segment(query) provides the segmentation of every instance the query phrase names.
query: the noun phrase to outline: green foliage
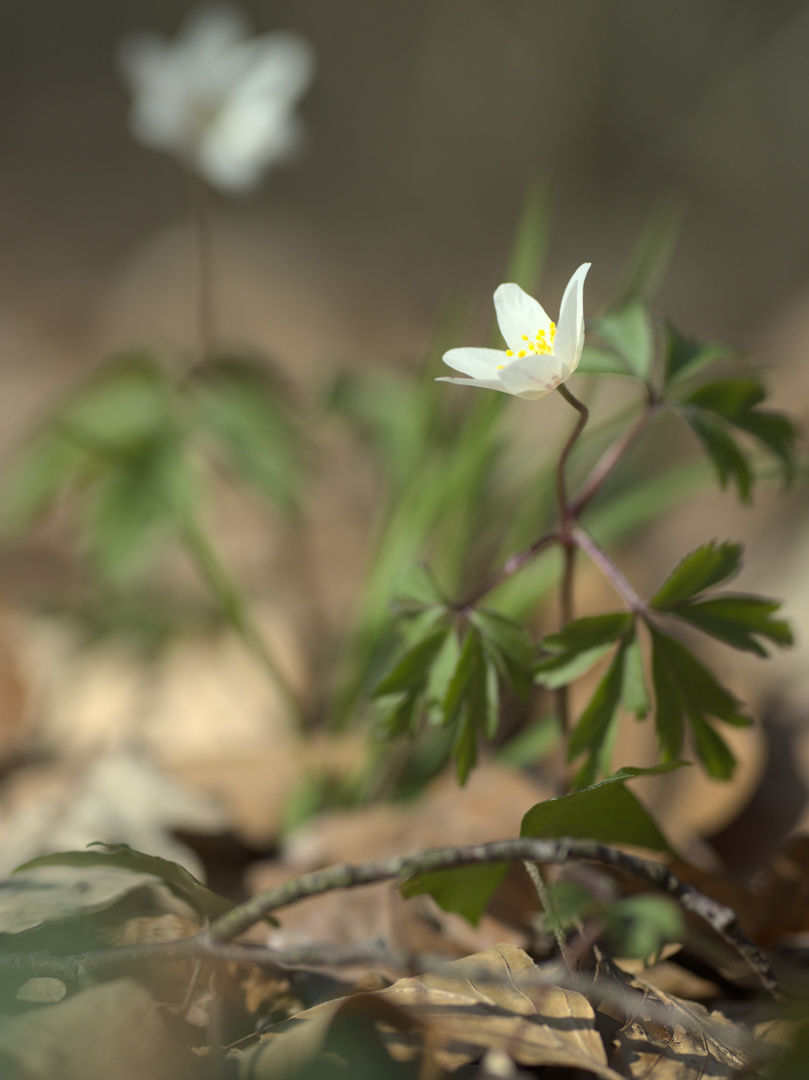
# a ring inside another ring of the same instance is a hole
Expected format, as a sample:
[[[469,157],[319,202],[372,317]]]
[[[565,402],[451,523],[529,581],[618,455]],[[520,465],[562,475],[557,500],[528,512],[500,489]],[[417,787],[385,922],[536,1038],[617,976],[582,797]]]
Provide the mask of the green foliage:
[[[749,378],[726,378],[701,385],[674,403],[697,436],[715,468],[722,488],[732,481],[736,486],[740,499],[749,503],[753,481],[753,475],[748,457],[739,445],[735,433],[748,434],[765,451],[775,457],[780,467],[785,484],[790,484],[794,475],[794,451],[798,432],[793,422],[782,413],[758,408],[767,395],[759,379]]]
[[[609,311],[594,321],[592,329],[605,347],[607,356],[611,356],[621,371],[616,369],[614,373],[629,374],[644,380],[649,379],[654,359],[654,336],[651,318],[647,308],[640,301],[634,300],[617,309]]]
[[[695,375],[703,368],[718,360],[733,355],[733,350],[726,346],[716,343],[704,343],[681,333],[670,321],[664,320],[664,346],[663,350],[664,372],[664,384],[667,389],[673,387],[678,381]]]
[[[763,657],[769,654],[757,639],[764,638],[779,646],[787,646],[793,644],[793,637],[788,622],[770,616],[781,608],[780,602],[749,595],[735,594],[716,597],[711,599],[680,604],[670,609],[671,613],[706,633],[739,650],[751,652]]]
[[[399,604],[410,625],[405,627],[408,645],[374,689],[377,706],[377,726],[389,737],[408,733],[416,736],[424,720],[452,729],[452,752],[459,781],[463,784],[477,761],[478,738],[494,739],[499,725],[500,684],[505,683],[516,695],[525,697],[530,692],[535,651],[523,629],[500,614],[477,609],[468,619],[434,602],[439,594],[433,579],[420,569],[407,577],[405,592],[399,591]]]
[[[682,602],[736,574],[741,566],[742,548],[741,544],[725,543],[717,546],[716,542],[710,541],[685,557],[669,576],[650,602],[650,606],[662,611],[670,610]]]
[[[156,356],[133,352],[111,359],[63,402],[15,463],[0,492],[0,527],[6,536],[18,536],[57,501],[72,497],[89,561],[102,580],[120,587],[130,582],[154,557],[165,540],[181,538],[186,524],[200,513],[205,494],[203,457],[197,451],[213,449],[247,485],[253,486],[273,504],[287,510],[294,505],[300,483],[300,439],[286,403],[265,367],[260,362],[234,356],[205,363],[183,382],[174,379]]]
[[[677,762],[648,769],[626,769],[587,789],[536,804],[524,815],[520,835],[524,838],[558,839],[562,838],[591,839],[605,843],[630,845],[668,854],[675,854],[647,810],[625,786],[634,777],[667,772],[685,763]],[[444,910],[460,914],[476,925],[508,869],[504,863],[491,865],[462,867],[414,875],[402,886],[403,896],[411,896],[428,892]]]
[[[223,356],[207,362],[195,371],[191,384],[190,408],[194,424],[201,437],[207,439],[221,454],[226,464],[238,478],[273,505],[287,512],[295,511],[299,502],[303,456],[302,438],[285,393],[267,365],[254,360],[238,356]]]
[[[662,768],[623,770],[590,787],[538,803],[527,811],[522,820],[520,837],[545,838],[568,837],[582,839],[588,838],[611,844],[626,844],[673,855],[673,850],[652,818],[632,792],[625,786],[628,781],[638,776],[654,774],[678,767],[683,763],[677,762]]]
[[[622,898],[608,905],[603,913],[605,920],[605,939],[612,955],[627,958],[648,959],[659,955],[664,945],[670,942],[682,941],[686,930],[683,914],[675,902],[665,897],[653,895],[639,895]]]
[[[697,754],[710,775],[718,779],[729,779],[733,773],[735,760],[730,750],[710,722],[711,717],[734,726],[747,726],[751,721],[736,698],[679,642],[651,626],[653,649],[652,669],[656,704],[655,719],[661,751],[665,761],[681,755],[686,721],[691,729]]]

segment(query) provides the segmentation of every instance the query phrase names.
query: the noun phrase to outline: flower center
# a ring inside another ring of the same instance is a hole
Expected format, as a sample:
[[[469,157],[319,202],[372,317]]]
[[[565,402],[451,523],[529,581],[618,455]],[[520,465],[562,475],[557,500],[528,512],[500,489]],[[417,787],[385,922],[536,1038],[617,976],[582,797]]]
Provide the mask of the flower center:
[[[556,333],[556,326],[555,322],[550,322],[548,333],[543,329],[539,329],[533,342],[526,333],[520,336],[527,345],[520,349],[516,353],[516,358],[523,358],[530,353],[537,355],[544,354],[552,354],[554,341]],[[514,358],[515,352],[509,348],[506,352],[507,358]],[[506,365],[499,365],[498,370],[502,369]]]

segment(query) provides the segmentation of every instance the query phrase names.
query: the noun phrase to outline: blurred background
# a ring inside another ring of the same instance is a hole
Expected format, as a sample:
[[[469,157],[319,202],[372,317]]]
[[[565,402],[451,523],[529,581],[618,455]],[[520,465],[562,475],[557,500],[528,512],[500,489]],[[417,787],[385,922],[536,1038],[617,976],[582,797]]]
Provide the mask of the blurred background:
[[[804,419],[809,408],[809,65],[809,8],[799,0],[681,0],[675,5],[629,0],[353,0],[349,5],[322,0],[246,0],[241,5],[257,32],[292,27],[309,38],[317,55],[317,76],[300,109],[309,137],[299,160],[273,172],[255,194],[214,205],[214,323],[218,339],[269,353],[302,396],[317,396],[340,365],[416,370],[446,296],[461,295],[477,315],[467,341],[485,328],[528,188],[547,183],[554,207],[542,298],[552,312],[573,268],[591,260],[586,297],[588,315],[612,297],[626,260],[659,194],[673,191],[687,208],[680,240],[655,304],[688,333],[738,346],[775,370],[768,378],[776,403]],[[183,178],[172,160],[138,146],[127,129],[128,98],[114,64],[120,38],[135,29],[173,37],[191,5],[177,0],[36,0],[3,0],[0,26],[0,469],[61,392],[115,350],[141,343],[184,351],[194,346],[192,246],[185,215]],[[797,622],[809,607],[803,564],[802,491],[787,508],[766,492],[752,512],[740,513],[732,499],[703,498],[675,534],[666,522],[628,553],[644,585],[653,584],[673,559],[710,536],[750,537],[754,552],[745,586],[788,596]],[[7,678],[17,714],[41,718],[49,700],[52,741],[87,729],[86,746],[116,742],[107,732],[130,673],[118,656],[99,687],[48,697],[38,683],[65,663],[66,647],[29,639],[13,624],[21,674]],[[362,559],[363,516],[374,489],[349,457],[350,480],[339,491],[321,482],[321,501],[332,510],[311,536],[311,586],[330,591],[329,612],[349,603]],[[41,536],[33,548],[17,547],[0,558],[0,593],[9,609],[22,607],[32,581],[62,587],[66,568]],[[183,669],[171,707],[173,732],[157,724],[164,760],[180,759],[200,715],[181,688],[224,662],[206,655]],[[253,708],[249,676],[238,666],[239,709],[228,689],[205,690],[221,729],[203,745],[210,755],[253,730],[243,716]],[[258,573],[285,567],[286,556],[267,556],[264,534],[252,545],[250,513],[226,503],[224,544]],[[788,675],[767,676],[799,683],[804,662],[793,654]],[[352,528],[337,521],[344,506],[359,510]],[[287,641],[283,615],[266,632]],[[551,428],[568,422],[554,401]],[[222,729],[222,709],[242,717]],[[75,684],[81,681],[76,658],[67,664]],[[326,547],[332,562],[316,561]]]

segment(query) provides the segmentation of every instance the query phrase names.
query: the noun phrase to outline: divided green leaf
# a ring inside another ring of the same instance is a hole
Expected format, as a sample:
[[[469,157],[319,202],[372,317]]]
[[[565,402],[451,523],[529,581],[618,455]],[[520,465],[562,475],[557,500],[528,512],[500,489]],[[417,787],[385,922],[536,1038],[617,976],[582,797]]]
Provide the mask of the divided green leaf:
[[[702,631],[740,650],[754,653],[761,656],[768,656],[767,649],[756,639],[763,638],[781,647],[793,644],[793,636],[787,620],[770,618],[781,606],[780,602],[749,595],[729,594],[708,599],[677,604],[669,607],[670,613],[688,622]]]
[[[705,452],[713,464],[719,480],[720,486],[724,489],[730,481],[734,482],[742,502],[749,503],[753,479],[748,460],[736,442],[721,423],[707,414],[694,409],[686,409],[683,414],[689,425],[700,440]]]
[[[651,600],[649,605],[659,610],[667,610],[734,575],[740,568],[743,549],[741,544],[727,542],[717,545],[715,541],[710,541],[684,557]]]
[[[733,354],[733,350],[729,347],[716,343],[704,343],[683,334],[670,322],[664,323],[664,369],[665,385],[670,385],[682,378],[690,377],[706,366],[715,361]]]
[[[758,408],[767,395],[759,379],[742,377],[717,380],[700,386],[685,397],[680,406],[683,415],[697,435],[714,464],[723,488],[730,479],[735,482],[742,500],[749,501],[752,478],[747,458],[727,429],[732,427],[751,436],[779,461],[785,484],[790,483],[794,475],[794,451],[798,433],[795,423],[783,413]]]
[[[265,365],[243,357],[224,357],[208,363],[198,371],[191,386],[198,430],[214,440],[229,468],[245,483],[274,505],[287,512],[295,511],[298,502],[303,451],[302,438],[282,389]]]
[[[598,337],[620,358],[628,365],[630,372],[642,379],[647,379],[651,371],[654,355],[654,334],[650,315],[644,304],[635,300],[628,303],[619,309],[610,311],[593,322],[593,328]]]
[[[583,752],[587,754],[585,765],[576,778],[576,786],[583,786],[593,781],[604,764],[605,751],[609,748],[617,721],[623,686],[624,673],[625,642],[622,642],[589,703],[584,710],[571,734],[568,744],[568,760],[572,761]]]
[[[484,650],[502,680],[513,689],[516,694],[525,701],[532,689],[535,648],[524,628],[514,621],[499,613],[478,608],[469,619],[480,635]]]
[[[737,699],[679,642],[650,625],[653,647],[652,667],[656,702],[655,717],[661,751],[668,760],[681,754],[685,722],[689,723],[694,735],[695,747],[709,774],[719,779],[728,779],[732,774],[734,762],[731,752],[709,722],[709,716],[735,726],[747,726],[750,722]]]

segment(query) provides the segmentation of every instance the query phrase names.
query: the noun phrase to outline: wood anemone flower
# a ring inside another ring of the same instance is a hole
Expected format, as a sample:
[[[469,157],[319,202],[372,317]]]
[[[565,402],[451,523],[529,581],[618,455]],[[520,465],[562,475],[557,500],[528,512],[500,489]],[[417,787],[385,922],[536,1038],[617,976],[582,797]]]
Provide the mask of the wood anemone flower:
[[[501,284],[494,294],[494,303],[499,327],[508,347],[504,350],[470,347],[454,348],[445,353],[443,359],[448,366],[464,374],[467,378],[443,377],[437,380],[471,386],[493,389],[529,400],[537,400],[547,395],[570,377],[579,365],[584,342],[583,292],[584,280],[591,264],[586,262],[576,270],[566,288],[562,299],[558,324],[551,321],[540,304],[515,283]]]
[[[291,30],[251,37],[241,13],[225,4],[212,4],[193,12],[185,21],[175,42],[167,42],[150,33],[129,34],[119,49],[119,68],[133,95],[130,125],[133,135],[146,146],[167,152],[213,186],[227,193],[238,193],[254,187],[269,168],[289,158],[300,144],[301,129],[293,108],[310,82],[314,68],[314,53],[306,39]]]

